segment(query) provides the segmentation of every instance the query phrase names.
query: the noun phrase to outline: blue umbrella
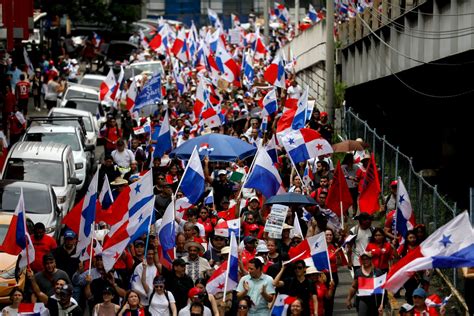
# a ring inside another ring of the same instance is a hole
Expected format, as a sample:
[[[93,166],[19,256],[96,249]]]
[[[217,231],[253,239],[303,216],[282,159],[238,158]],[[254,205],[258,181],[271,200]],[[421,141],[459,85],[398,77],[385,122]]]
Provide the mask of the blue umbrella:
[[[316,205],[317,203],[314,199],[308,196],[292,192],[288,192],[270,197],[265,203],[266,204],[278,204],[290,206],[293,205]]]
[[[227,161],[231,162],[240,159],[244,159],[255,154],[257,149],[257,148],[235,137],[215,133],[211,133],[205,135],[190,139],[185,142],[180,146],[173,150],[169,155],[170,158],[178,158],[182,160],[188,160],[190,157],[195,146],[198,148],[200,158],[202,159],[206,156],[208,156],[210,161]]]

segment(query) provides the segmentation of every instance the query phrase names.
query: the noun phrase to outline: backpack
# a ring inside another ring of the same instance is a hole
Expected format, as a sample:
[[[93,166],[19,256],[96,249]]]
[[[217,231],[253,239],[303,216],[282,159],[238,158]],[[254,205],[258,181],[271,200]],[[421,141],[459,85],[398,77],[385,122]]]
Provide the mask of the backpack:
[[[168,302],[168,307],[170,315],[173,315],[171,308],[168,292],[165,289],[164,294]],[[156,292],[154,290],[150,297],[148,302],[148,306],[147,308],[149,309],[150,306],[153,298]],[[152,315],[151,314],[148,310],[148,315]]]

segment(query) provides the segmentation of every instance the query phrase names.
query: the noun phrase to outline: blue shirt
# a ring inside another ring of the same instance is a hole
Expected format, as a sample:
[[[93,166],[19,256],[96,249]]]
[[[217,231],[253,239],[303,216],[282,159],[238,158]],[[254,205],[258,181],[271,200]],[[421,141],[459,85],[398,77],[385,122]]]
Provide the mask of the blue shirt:
[[[244,286],[243,288],[244,281],[247,281],[249,285],[249,290],[247,294],[255,305],[251,307],[249,311],[249,315],[255,315],[268,316],[270,311],[268,307],[268,303],[262,295],[261,293],[263,285],[266,285],[266,294],[275,294],[275,288],[272,283],[274,278],[262,273],[262,275],[257,279],[252,278],[249,274],[241,278],[237,288],[237,292],[244,292]]]

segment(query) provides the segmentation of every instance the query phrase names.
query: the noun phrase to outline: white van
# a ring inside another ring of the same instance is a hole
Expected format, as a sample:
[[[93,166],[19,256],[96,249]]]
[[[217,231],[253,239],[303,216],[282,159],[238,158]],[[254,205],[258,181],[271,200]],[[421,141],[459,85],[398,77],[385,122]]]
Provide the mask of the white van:
[[[45,143],[39,142],[18,142],[12,146],[8,154],[3,168],[2,179],[28,181],[49,184],[52,186],[56,196],[58,206],[65,215],[74,205],[76,194],[76,186],[81,181],[75,176],[74,158],[71,146],[63,144],[50,142]]]

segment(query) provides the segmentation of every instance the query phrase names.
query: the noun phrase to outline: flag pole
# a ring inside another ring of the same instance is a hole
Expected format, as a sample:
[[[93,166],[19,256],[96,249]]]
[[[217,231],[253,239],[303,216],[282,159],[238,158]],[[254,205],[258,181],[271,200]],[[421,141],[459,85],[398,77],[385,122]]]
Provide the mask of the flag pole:
[[[331,266],[329,256],[329,252],[328,250],[326,238],[324,236],[324,241],[326,245],[326,249],[327,257],[328,264],[330,277],[330,280],[333,281],[333,278]]]
[[[152,206],[152,211],[150,215],[150,218],[148,226],[148,231],[145,246],[145,256],[146,256],[148,249],[149,244],[149,240],[151,229],[151,228],[153,217],[154,212],[155,208],[153,207]],[[154,197],[153,198],[154,200]]]
[[[191,157],[193,157],[194,152],[197,151],[197,146],[195,146],[186,166],[182,176],[179,182],[176,190],[173,196],[172,200],[174,201],[181,185],[185,175],[190,165],[190,161]]]
[[[225,302],[227,292],[227,288],[229,275],[230,263],[230,259],[232,255],[232,250],[233,238],[235,241],[235,234],[232,232],[230,232],[231,236],[230,241],[230,252],[227,261],[227,268],[225,274],[225,281],[223,297],[223,302]]]
[[[95,226],[95,220],[91,225],[91,240],[90,245],[91,249],[90,251],[89,266],[88,273],[89,277],[91,275],[92,263],[93,252],[94,244]]]
[[[341,220],[341,229],[344,230],[344,214],[343,209],[342,196],[340,193],[340,204]]]
[[[295,169],[296,173],[300,179],[302,183],[306,189],[310,189],[307,185],[303,180],[303,179],[300,174],[291,156],[291,155],[287,154],[289,155],[287,155],[291,162],[294,169]],[[314,159],[316,159],[315,157]]]
[[[400,194],[399,189],[399,183],[401,179],[400,177],[397,177],[397,185],[396,202],[396,206],[393,218],[394,223],[392,224],[393,226],[393,230],[395,238],[396,239],[398,234],[397,229],[397,216],[399,205]]]

